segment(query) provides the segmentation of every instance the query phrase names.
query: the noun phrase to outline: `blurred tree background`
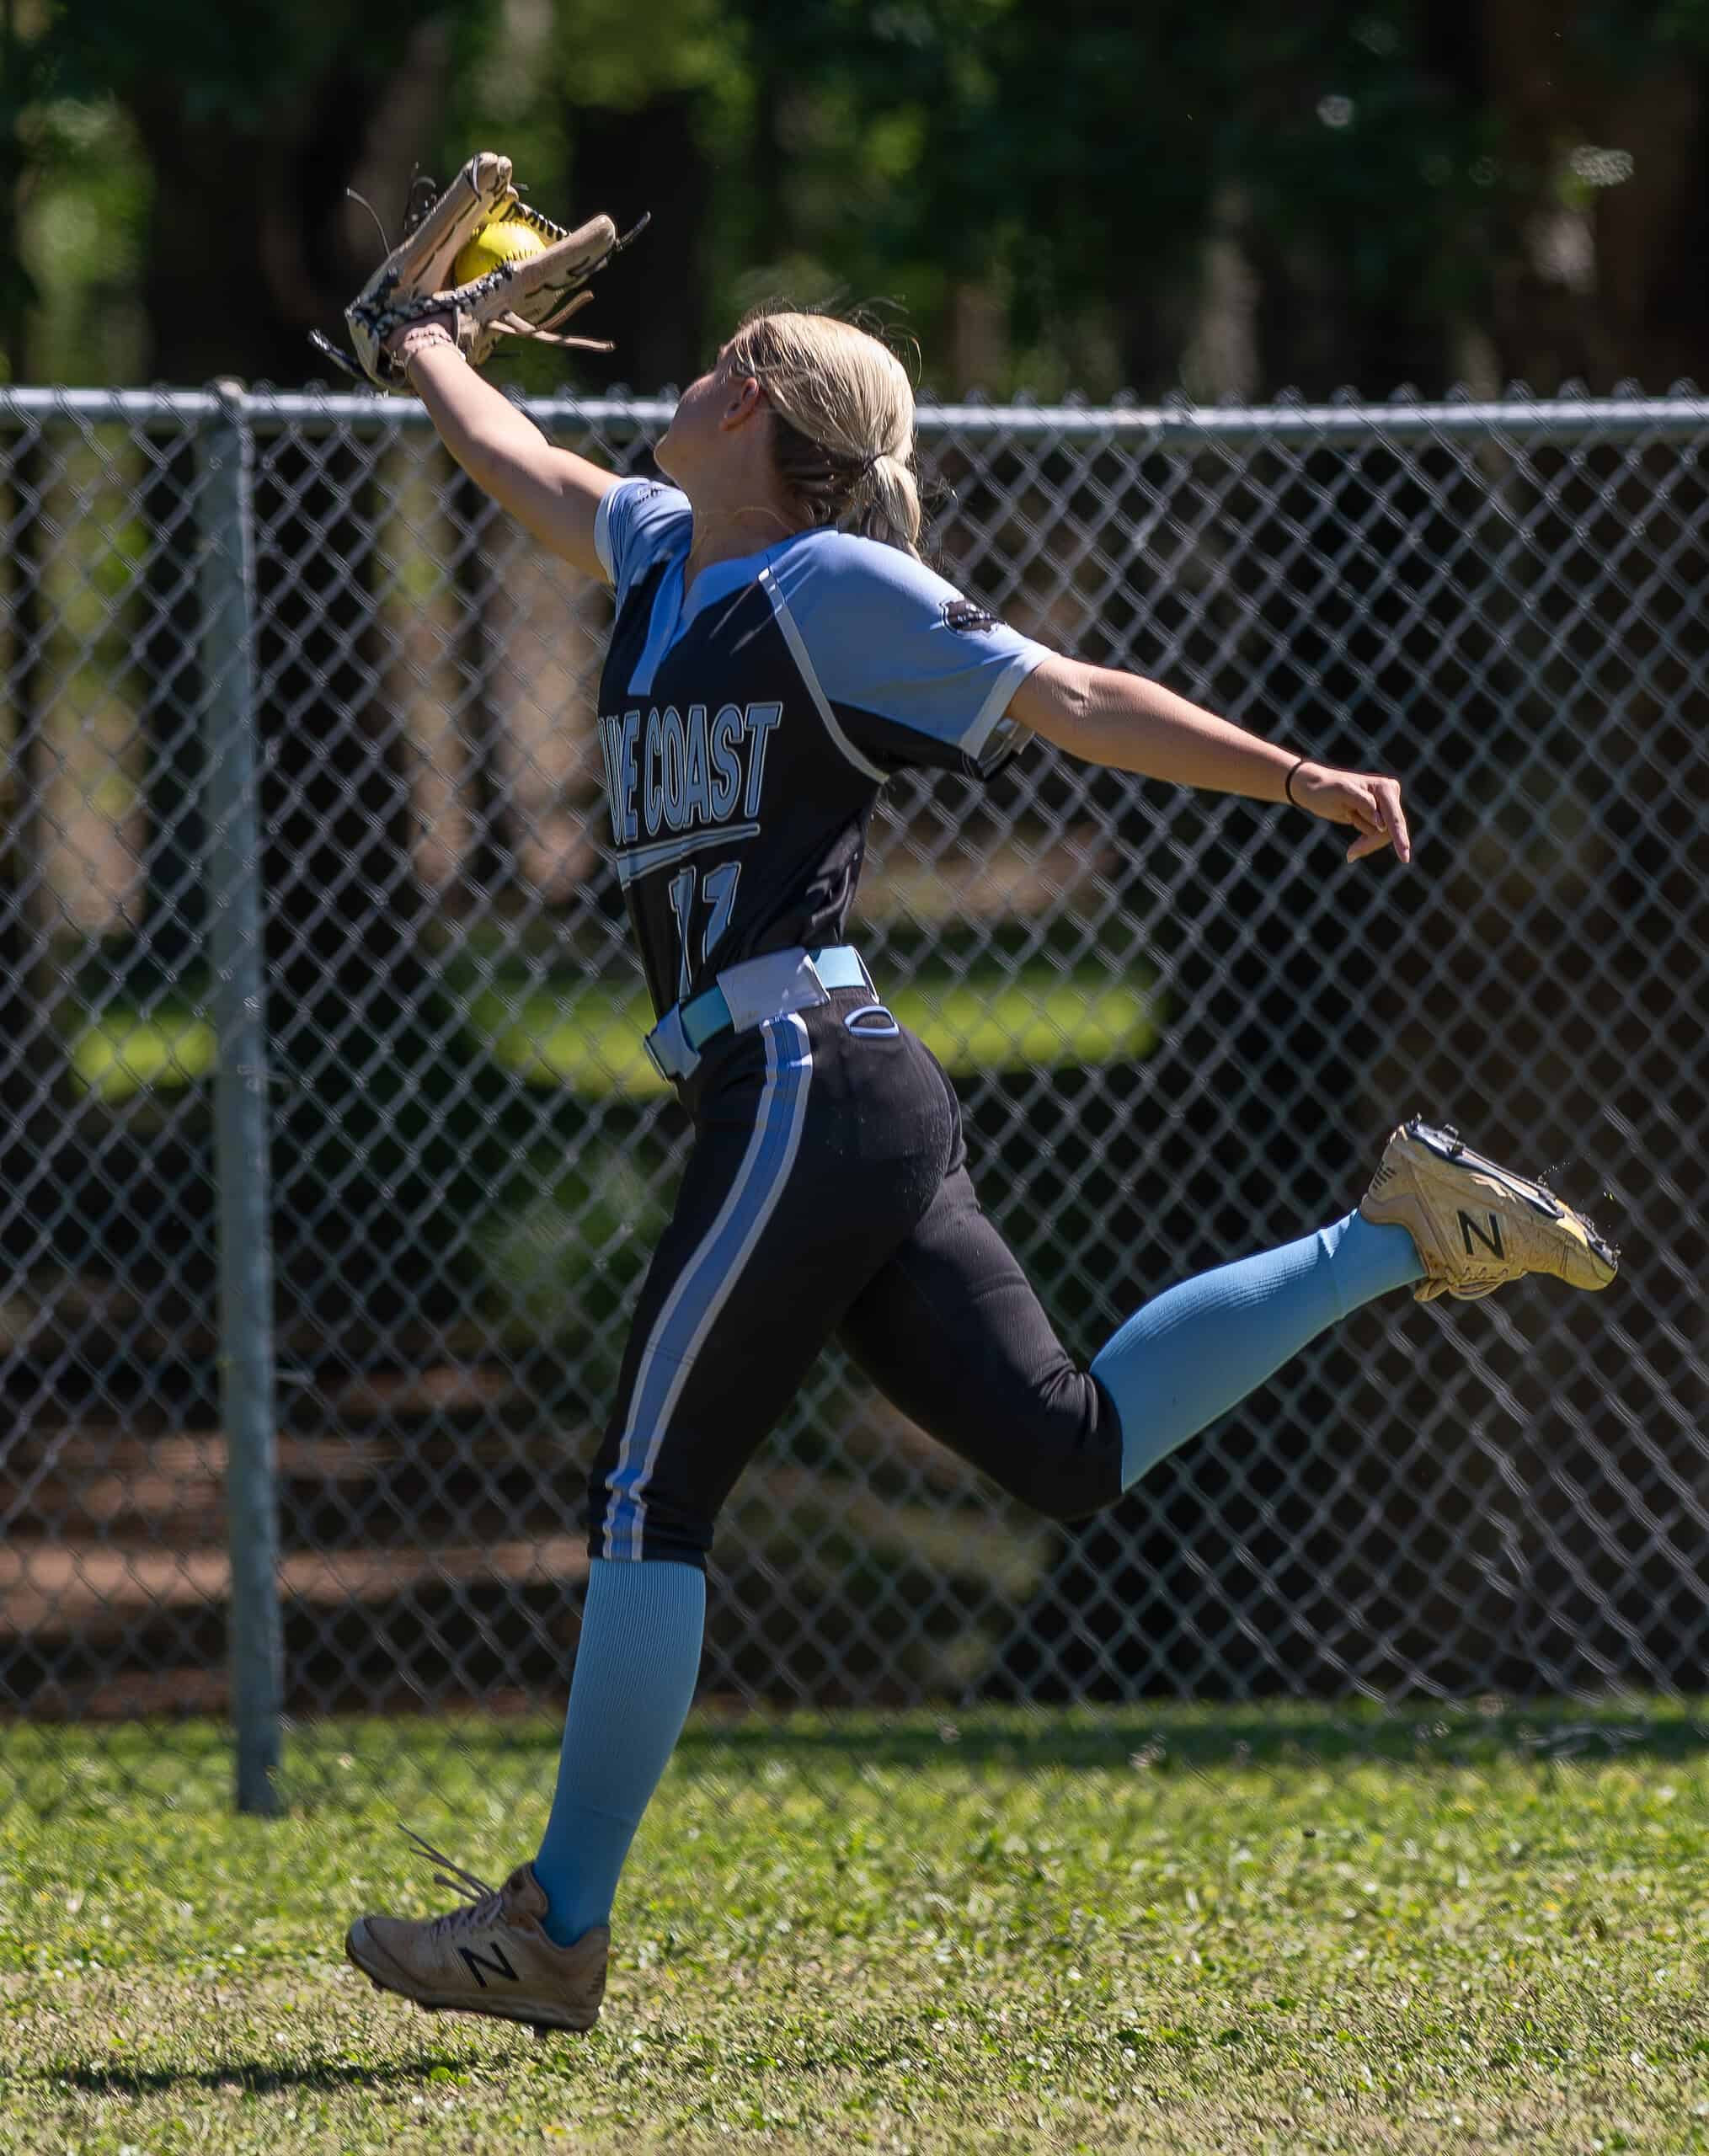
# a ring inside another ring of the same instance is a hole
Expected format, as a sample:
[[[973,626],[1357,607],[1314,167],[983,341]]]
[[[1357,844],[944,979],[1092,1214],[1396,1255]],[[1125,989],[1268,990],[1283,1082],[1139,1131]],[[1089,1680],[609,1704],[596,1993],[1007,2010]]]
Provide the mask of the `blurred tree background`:
[[[11,379],[78,382],[312,378],[309,328],[332,327],[379,244],[353,186],[394,227],[413,166],[444,176],[473,146],[502,145],[548,211],[655,214],[654,230],[601,296],[616,359],[576,362],[579,386],[605,387],[601,366],[641,390],[688,378],[743,305],[770,295],[889,301],[922,345],[926,384],[944,393],[1186,392],[1200,398],[1418,387],[1642,384],[1655,391],[1701,370],[1709,316],[1709,0],[379,0],[356,10],[319,0],[3,0],[4,186],[0,186],[0,275]],[[526,387],[562,381],[562,362],[532,354],[509,363]]]

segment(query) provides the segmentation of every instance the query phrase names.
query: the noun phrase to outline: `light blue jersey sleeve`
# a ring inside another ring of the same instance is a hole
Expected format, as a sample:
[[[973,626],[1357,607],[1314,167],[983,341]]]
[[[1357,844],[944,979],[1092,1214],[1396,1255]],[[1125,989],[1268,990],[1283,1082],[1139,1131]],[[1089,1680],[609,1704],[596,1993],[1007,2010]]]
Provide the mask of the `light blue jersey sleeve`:
[[[1048,648],[1010,628],[914,558],[884,543],[841,532],[817,531],[775,552],[764,577],[778,622],[834,737],[883,774],[913,765],[957,770],[969,776],[989,776],[1026,737],[1007,717],[1007,707],[1021,682],[1050,654]]]
[[[693,528],[690,504],[680,491],[655,481],[633,478],[621,481],[601,497],[596,512],[594,533],[595,550],[620,610],[628,595],[657,563],[676,550],[686,554]]]

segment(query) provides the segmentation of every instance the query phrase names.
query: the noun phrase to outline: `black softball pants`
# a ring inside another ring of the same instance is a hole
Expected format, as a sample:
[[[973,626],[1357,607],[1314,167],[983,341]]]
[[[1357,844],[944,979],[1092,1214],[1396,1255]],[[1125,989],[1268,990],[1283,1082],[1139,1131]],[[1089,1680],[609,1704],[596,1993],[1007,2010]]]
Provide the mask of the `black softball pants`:
[[[716,1043],[681,1090],[697,1132],[673,1215],[650,1264],[627,1347],[613,1412],[590,1477],[587,1514],[593,1556],[705,1562],[718,1510],[755,1450],[788,1407],[825,1343],[835,1337],[900,1410],[1007,1490],[1045,1513],[1068,1520],[1095,1513],[1119,1494],[1122,1445],[1119,1414],[1104,1388],[1071,1362],[1013,1256],[980,1208],[967,1171],[959,1104],[931,1053],[857,989]]]

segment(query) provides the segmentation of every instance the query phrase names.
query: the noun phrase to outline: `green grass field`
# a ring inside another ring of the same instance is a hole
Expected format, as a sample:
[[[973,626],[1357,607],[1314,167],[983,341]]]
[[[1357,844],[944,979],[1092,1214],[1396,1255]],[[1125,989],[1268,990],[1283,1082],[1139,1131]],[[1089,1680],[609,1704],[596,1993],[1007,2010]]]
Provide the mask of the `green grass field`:
[[[160,1756],[143,1736],[0,1731],[0,1773],[72,1795],[46,1817],[13,1801],[0,1815],[0,2148],[36,2152],[733,2149],[1564,2152],[1709,2148],[1709,2018],[1704,2003],[1709,1731],[1684,1708],[1614,1714],[1353,1716],[1326,1709],[1157,1710],[972,1717],[691,1729],[631,1860],[605,2018],[593,2036],[538,2042],[525,2031],[430,2019],[373,1992],[341,1959],[342,1927],[364,1905],[424,1910],[446,1902],[395,1831],[398,1813],[469,1866],[494,1876],[531,1847],[549,1785],[556,1737],[548,1722],[446,1725],[318,1727],[291,1753],[292,1817],[275,1823],[231,1817],[217,1732],[177,1730]]]

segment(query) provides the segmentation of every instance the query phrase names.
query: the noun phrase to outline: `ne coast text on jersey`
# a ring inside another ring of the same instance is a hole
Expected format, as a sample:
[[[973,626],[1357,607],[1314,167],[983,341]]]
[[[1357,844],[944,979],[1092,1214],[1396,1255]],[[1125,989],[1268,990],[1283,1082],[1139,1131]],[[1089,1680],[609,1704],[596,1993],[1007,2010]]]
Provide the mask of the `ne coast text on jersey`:
[[[843,939],[879,790],[892,771],[940,767],[984,780],[1011,745],[1003,717],[1016,686],[1045,651],[981,613],[919,562],[880,542],[827,529],[794,533],[749,555],[718,559],[687,579],[694,522],[685,496],[646,480],[625,480],[602,497],[595,536],[617,600],[598,696],[598,729],[615,861],[656,1011],[691,998],[718,970],[777,949],[836,946]]]
[[[614,845],[622,851],[647,840],[727,827],[729,838],[750,837],[760,808],[768,740],[782,718],[782,702],[723,703],[709,716],[706,703],[691,703],[684,712],[672,704],[601,716],[598,728],[605,768]]]

